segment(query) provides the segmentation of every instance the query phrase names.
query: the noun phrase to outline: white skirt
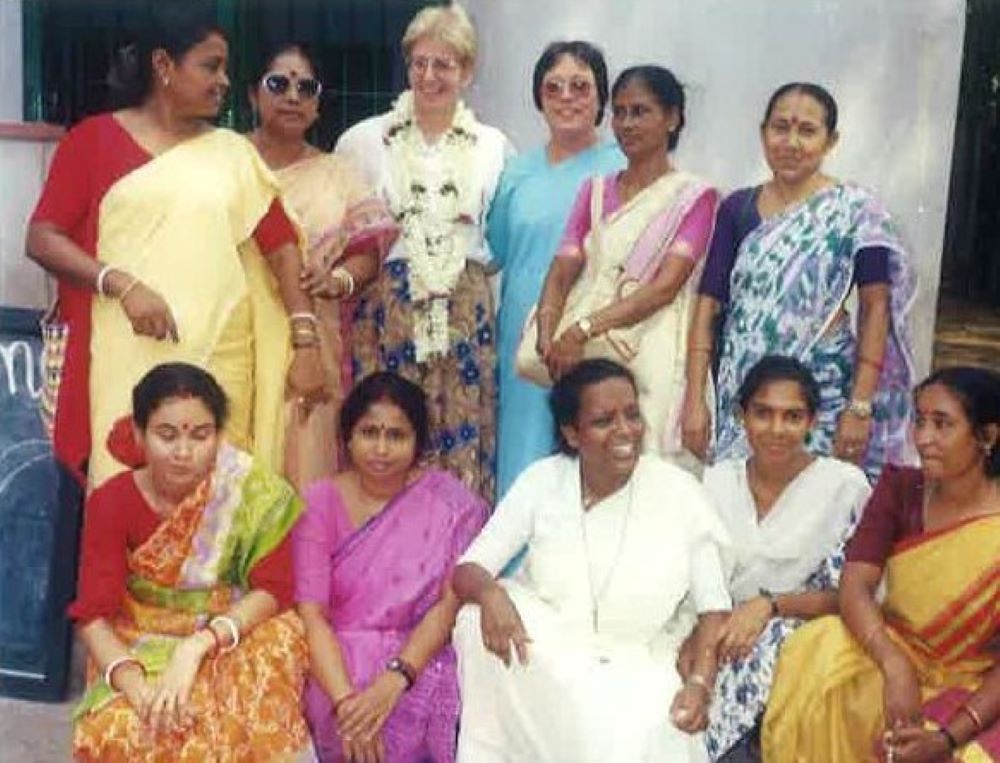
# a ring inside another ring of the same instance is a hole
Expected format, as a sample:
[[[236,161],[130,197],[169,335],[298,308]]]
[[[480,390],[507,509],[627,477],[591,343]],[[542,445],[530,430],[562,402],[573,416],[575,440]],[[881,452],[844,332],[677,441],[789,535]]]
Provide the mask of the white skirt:
[[[524,588],[509,581],[503,581],[532,640],[528,647],[529,661],[526,667],[516,663],[509,668],[483,647],[478,606],[466,606],[460,611],[453,638],[458,657],[462,704],[457,763],[701,763],[708,760],[701,733],[692,736],[676,728],[669,718],[670,706],[681,682],[675,668],[676,655],[653,655],[646,646],[597,645],[589,634],[581,637],[558,618],[557,613]]]

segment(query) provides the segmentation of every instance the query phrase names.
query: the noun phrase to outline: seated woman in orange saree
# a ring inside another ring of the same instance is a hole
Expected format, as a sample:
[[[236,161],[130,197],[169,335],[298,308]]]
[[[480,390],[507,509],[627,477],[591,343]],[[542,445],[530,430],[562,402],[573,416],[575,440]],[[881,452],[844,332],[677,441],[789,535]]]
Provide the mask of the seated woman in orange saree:
[[[228,405],[221,387],[208,373],[188,364],[162,364],[146,374],[133,391],[134,442],[125,422],[117,427],[109,447],[122,461],[146,460],[146,466],[113,477],[90,495],[85,515],[79,593],[70,611],[90,658],[88,689],[74,716],[73,755],[78,761],[125,762],[297,761],[315,759],[299,703],[308,661],[303,624],[289,607],[293,594],[289,532],[302,507],[291,487],[248,455],[220,440]]]
[[[1000,473],[1000,377],[981,369],[951,368],[937,372],[917,388],[915,437],[923,466],[919,469],[887,466],[850,545],[840,585],[841,614],[809,622],[784,643],[764,724],[762,752],[769,763],[820,761],[840,763],[880,760],[908,763],[947,761],[1000,761],[1000,664],[997,640],[1000,629],[1000,501],[997,478]],[[886,596],[880,606],[874,596],[884,570]]]

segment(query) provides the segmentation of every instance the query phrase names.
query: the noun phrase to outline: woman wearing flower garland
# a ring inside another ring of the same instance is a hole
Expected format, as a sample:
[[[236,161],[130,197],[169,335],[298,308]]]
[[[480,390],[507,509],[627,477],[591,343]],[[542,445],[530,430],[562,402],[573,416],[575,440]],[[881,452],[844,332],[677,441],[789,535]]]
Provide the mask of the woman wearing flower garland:
[[[489,258],[482,229],[510,144],[500,130],[480,124],[460,99],[473,76],[477,35],[464,9],[454,5],[422,9],[411,22],[401,42],[408,70],[410,89],[401,95],[390,112],[361,122],[343,134],[335,150],[352,157],[385,199],[401,227],[401,235],[375,285],[362,297],[355,317],[354,354],[356,376],[380,370],[391,370],[419,384],[428,395],[432,427],[432,449],[439,463],[489,500],[494,493],[495,363],[493,304],[484,266]]]

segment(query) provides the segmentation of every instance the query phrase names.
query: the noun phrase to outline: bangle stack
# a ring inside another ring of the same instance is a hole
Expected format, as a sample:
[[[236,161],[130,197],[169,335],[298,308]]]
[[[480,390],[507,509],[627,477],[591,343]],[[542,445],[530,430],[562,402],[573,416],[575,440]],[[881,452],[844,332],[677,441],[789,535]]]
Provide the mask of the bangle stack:
[[[208,626],[214,633],[214,626],[219,625],[225,626],[229,630],[231,638],[229,646],[221,647],[221,639],[218,638],[218,634],[214,634],[220,646],[219,653],[225,654],[233,650],[239,645],[241,636],[239,623],[235,618],[227,615],[218,615],[211,619]]]
[[[331,271],[330,276],[333,281],[341,284],[342,288],[341,297],[352,297],[355,291],[356,285],[354,277],[345,267],[336,267]]]
[[[117,691],[113,683],[114,672],[120,667],[126,664],[133,664],[139,667],[142,672],[144,677],[146,676],[146,671],[145,667],[139,659],[130,655],[126,655],[117,658],[111,661],[105,669],[103,676],[105,684],[113,691]]]
[[[316,315],[311,312],[295,312],[288,315],[291,324],[292,346],[296,349],[312,347],[318,344],[318,321]]]

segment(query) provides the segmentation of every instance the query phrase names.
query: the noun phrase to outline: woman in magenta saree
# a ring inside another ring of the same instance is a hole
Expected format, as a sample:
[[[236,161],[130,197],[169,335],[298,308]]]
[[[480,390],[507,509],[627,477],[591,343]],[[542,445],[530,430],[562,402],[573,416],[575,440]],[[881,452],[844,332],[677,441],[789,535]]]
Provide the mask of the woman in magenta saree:
[[[306,491],[307,509],[295,532],[296,591],[310,646],[311,674],[305,697],[306,714],[321,761],[383,761],[387,763],[449,763],[454,760],[459,702],[455,655],[448,643],[458,605],[447,583],[453,565],[486,521],[488,506],[448,472],[420,469],[417,462],[428,437],[426,405],[420,388],[390,373],[377,373],[363,380],[346,399],[341,413],[342,437],[351,466],[334,478],[317,482]]]

